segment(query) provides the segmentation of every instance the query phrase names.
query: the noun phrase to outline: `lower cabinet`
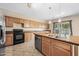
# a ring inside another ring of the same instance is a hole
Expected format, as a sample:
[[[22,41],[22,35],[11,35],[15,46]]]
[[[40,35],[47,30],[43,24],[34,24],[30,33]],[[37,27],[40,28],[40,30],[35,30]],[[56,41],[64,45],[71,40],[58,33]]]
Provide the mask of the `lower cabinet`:
[[[42,53],[45,55],[50,56],[50,39],[43,37],[42,38]]]
[[[54,46],[53,49],[53,53],[52,51],[53,55],[54,56],[70,56],[70,51],[68,51],[60,47],[58,47]]]
[[[42,47],[42,51],[44,55],[50,56],[50,48],[49,44],[43,44]]]
[[[24,34],[24,38],[26,42],[31,41],[29,40],[34,39],[34,35],[33,32],[25,32]]]
[[[51,39],[51,43],[50,54],[52,56],[71,56],[72,52],[71,53],[72,48],[71,50],[71,44],[64,42],[53,39]]]
[[[5,45],[8,46],[13,45],[13,34],[6,34],[6,40]]]
[[[43,36],[42,39],[42,53],[47,56],[71,56],[72,54],[72,50],[71,52],[72,48],[71,50],[71,44],[61,41],[54,39],[53,39],[46,37]]]

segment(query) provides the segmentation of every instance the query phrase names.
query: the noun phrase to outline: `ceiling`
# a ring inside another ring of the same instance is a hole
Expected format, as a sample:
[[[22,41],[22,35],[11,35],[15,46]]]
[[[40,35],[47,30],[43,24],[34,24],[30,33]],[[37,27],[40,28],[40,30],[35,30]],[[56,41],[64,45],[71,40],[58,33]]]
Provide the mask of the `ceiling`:
[[[37,19],[44,20],[53,19],[66,16],[77,14],[79,13],[79,3],[33,3],[31,4],[31,8],[28,7],[26,3],[0,3],[0,8],[8,10],[19,13],[31,18],[36,18]]]

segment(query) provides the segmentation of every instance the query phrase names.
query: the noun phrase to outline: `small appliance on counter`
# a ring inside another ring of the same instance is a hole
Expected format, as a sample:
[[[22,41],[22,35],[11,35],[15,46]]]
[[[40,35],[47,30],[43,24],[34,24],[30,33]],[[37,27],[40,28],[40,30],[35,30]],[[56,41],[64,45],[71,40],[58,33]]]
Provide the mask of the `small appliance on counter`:
[[[14,45],[19,44],[24,42],[24,34],[23,29],[13,29],[13,43]]]

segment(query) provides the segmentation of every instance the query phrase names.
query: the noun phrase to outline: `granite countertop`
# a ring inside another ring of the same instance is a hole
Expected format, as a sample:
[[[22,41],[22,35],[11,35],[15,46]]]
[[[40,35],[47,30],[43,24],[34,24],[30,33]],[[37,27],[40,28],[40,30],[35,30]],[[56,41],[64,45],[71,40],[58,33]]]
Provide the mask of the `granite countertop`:
[[[75,45],[79,45],[79,37],[75,38],[67,38],[69,39],[65,38],[56,38],[52,36],[49,36],[49,34],[39,33],[35,33],[33,34],[45,37],[52,39],[53,39],[61,41],[68,43]]]

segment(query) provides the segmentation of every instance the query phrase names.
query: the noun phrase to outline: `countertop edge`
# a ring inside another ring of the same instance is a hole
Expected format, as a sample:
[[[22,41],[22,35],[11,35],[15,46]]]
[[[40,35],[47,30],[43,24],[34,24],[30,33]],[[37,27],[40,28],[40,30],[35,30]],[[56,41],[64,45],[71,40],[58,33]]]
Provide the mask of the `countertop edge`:
[[[79,44],[77,43],[76,43],[69,41],[63,40],[60,38],[55,38],[51,37],[38,34],[34,33],[35,35],[39,35],[40,36],[45,37],[56,40],[64,42],[75,45],[79,46]]]

